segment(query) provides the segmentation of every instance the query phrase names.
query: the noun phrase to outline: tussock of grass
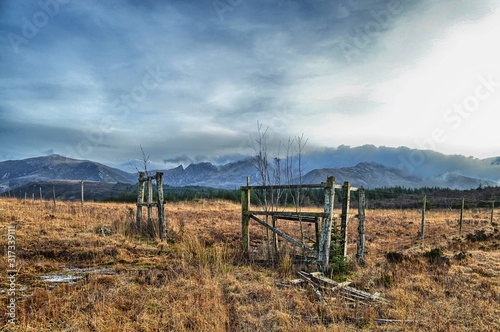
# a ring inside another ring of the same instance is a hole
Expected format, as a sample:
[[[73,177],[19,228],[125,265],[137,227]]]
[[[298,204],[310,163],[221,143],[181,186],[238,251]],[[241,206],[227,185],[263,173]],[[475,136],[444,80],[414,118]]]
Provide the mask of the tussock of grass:
[[[252,257],[249,264],[243,263],[240,247],[240,206],[222,201],[205,201],[201,203],[167,204],[168,242],[142,237],[135,228],[134,205],[87,203],[83,212],[78,204],[58,202],[56,209],[50,202],[36,202],[1,199],[0,204],[0,232],[4,247],[8,225],[16,225],[18,280],[16,325],[0,329],[16,331],[359,331],[495,331],[500,329],[500,275],[499,230],[488,224],[489,214],[479,210],[466,214],[462,237],[458,236],[457,218],[452,211],[429,211],[424,246],[420,246],[419,231],[420,211],[403,211],[393,210],[367,211],[366,227],[367,249],[365,266],[358,266],[351,262],[351,273],[347,276],[356,288],[373,293],[380,292],[382,296],[391,300],[391,305],[349,305],[334,293],[325,295],[327,303],[319,302],[313,290],[307,287],[276,287],[277,282],[293,278],[297,268],[316,268],[294,265],[292,257],[300,252],[281,241],[280,257],[273,264],[266,266],[251,262],[268,256],[267,234],[258,226],[251,224]],[[76,283],[49,284],[41,279],[42,275],[61,273],[78,267],[88,269]],[[356,245],[356,220],[352,219],[349,226],[348,252],[354,254]],[[284,222],[279,226],[299,239],[300,230],[294,222]],[[377,325],[376,318],[389,318],[406,322]],[[0,300],[6,304],[7,294],[1,293]],[[3,289],[8,282],[2,278]],[[104,268],[110,273],[98,272]]]

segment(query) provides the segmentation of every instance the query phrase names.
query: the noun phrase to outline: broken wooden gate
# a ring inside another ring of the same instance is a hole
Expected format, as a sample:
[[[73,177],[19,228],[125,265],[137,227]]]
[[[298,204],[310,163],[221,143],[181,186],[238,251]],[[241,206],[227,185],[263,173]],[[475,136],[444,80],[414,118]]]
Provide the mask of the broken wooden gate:
[[[139,178],[137,202],[136,225],[138,230],[141,229],[143,206],[147,207],[147,228],[150,236],[154,236],[154,226],[152,222],[152,211],[153,207],[156,207],[158,211],[158,221],[159,235],[161,240],[166,240],[166,227],[164,207],[163,181],[162,183],[163,172],[156,172],[156,176],[148,176],[143,172],[139,172]],[[153,202],[153,180],[156,180],[157,193],[156,198],[156,202]],[[147,189],[146,198],[146,202],[144,202],[145,190],[145,186]]]
[[[336,184],[334,176],[329,176],[326,181],[320,184],[260,186],[250,186],[248,177],[246,186],[241,186],[242,200],[242,242],[244,255],[248,258],[250,242],[249,223],[253,220],[273,233],[273,245],[277,254],[278,245],[277,236],[281,237],[295,246],[312,256],[325,272],[329,265],[332,229],[334,220],[338,219],[339,215],[333,213],[335,194],[335,188],[342,189],[342,210],[340,228],[340,244],[343,257],[347,257],[347,229],[349,218],[350,200],[351,192],[358,191],[359,196],[358,214],[353,217],[358,218],[358,239],[356,256],[359,263],[364,263],[364,246],[365,242],[364,231],[365,203],[365,192],[363,188],[353,188],[348,181],[342,185]],[[251,210],[250,198],[252,190],[271,190],[304,189],[324,189],[324,212],[288,212]],[[277,223],[278,219],[311,223],[315,223],[317,250],[311,248],[278,228]],[[270,217],[272,221],[272,225],[262,219],[263,215],[266,220]]]

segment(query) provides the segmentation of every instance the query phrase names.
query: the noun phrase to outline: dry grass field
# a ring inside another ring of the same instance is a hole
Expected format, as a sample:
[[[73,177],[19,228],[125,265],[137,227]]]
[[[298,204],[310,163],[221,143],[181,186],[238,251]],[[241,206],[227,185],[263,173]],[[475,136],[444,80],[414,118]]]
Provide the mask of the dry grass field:
[[[391,302],[384,304],[351,305],[333,294],[326,294],[326,301],[320,302],[312,290],[305,286],[279,287],[280,282],[296,278],[295,272],[300,269],[316,270],[314,266],[291,265],[292,250],[283,250],[280,261],[274,264],[263,264],[257,258],[266,257],[266,233],[251,221],[252,260],[243,263],[240,247],[241,228],[240,205],[221,201],[166,204],[169,240],[165,243],[140,237],[133,229],[135,206],[130,204],[86,203],[83,212],[78,203],[58,202],[56,208],[49,202],[0,199],[0,235],[3,251],[0,301],[5,314],[0,331],[378,331],[500,331],[500,233],[496,224],[490,225],[489,210],[466,210],[462,237],[458,236],[458,211],[428,211],[424,246],[419,245],[420,211],[400,210],[366,210],[366,266],[351,264],[350,274],[331,278],[348,279],[356,289],[379,294]],[[15,280],[15,324],[8,324],[9,283],[8,276],[8,226],[15,226],[15,262],[18,273]],[[349,255],[356,251],[356,219],[350,219]],[[297,225],[292,222],[282,222],[288,233],[297,234]],[[500,210],[496,210],[495,221],[500,221]],[[379,319],[395,320],[383,324]]]

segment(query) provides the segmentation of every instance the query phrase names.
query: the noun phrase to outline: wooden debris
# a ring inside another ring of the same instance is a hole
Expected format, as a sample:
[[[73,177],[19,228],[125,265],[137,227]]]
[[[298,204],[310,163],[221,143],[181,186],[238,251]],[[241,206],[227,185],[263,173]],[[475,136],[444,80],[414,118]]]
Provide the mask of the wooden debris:
[[[360,304],[367,305],[368,303],[389,304],[389,301],[381,297],[379,293],[371,294],[354,288],[349,286],[350,282],[337,282],[324,276],[322,272],[315,272],[309,273],[304,271],[297,272],[299,278],[276,284],[279,286],[287,287],[306,284],[311,287],[319,302],[327,303],[327,299],[333,299],[335,298],[325,296],[334,293],[340,298],[343,299],[351,306],[357,307]],[[374,320],[378,325],[391,324],[399,324],[416,323],[416,321],[408,320],[389,319],[383,318],[379,318]],[[303,319],[311,322],[312,323],[321,323],[327,325],[332,321],[325,322],[321,317],[304,317]],[[322,295],[321,291],[325,292]]]
[[[411,320],[405,320],[387,319],[376,319],[375,322],[380,325],[384,324],[393,323],[414,323],[417,321]]]
[[[314,291],[314,292],[320,301],[324,301],[326,297],[319,292],[321,291],[338,294],[339,297],[347,301],[354,302],[358,304],[367,304],[368,302],[383,303],[388,303],[387,299],[381,298],[379,293],[371,294],[349,286],[350,282],[344,282],[340,283],[326,277],[320,272],[316,272],[310,273],[299,270],[298,275],[300,279],[291,280],[286,283],[280,283],[279,286],[296,285],[307,283]]]

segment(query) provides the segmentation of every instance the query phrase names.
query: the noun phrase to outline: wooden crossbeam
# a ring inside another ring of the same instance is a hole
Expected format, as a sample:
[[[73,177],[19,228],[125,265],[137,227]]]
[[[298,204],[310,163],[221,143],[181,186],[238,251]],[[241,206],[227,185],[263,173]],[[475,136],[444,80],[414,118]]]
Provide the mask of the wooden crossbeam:
[[[264,221],[260,219],[254,215],[250,214],[249,217],[250,218],[256,221],[263,226],[279,236],[280,236],[294,245],[304,250],[316,257],[316,252],[293,238],[289,235],[270,225]]]
[[[324,212],[287,212],[269,211],[249,210],[248,213],[251,214],[255,215],[276,216],[281,216],[278,218],[282,219],[286,219],[284,218],[280,218],[285,216],[289,217],[298,216],[314,218],[314,217],[318,217],[322,218],[326,216]]]
[[[136,205],[139,207],[157,207],[158,205],[158,203],[137,203]]]
[[[295,221],[305,222],[314,223],[317,221],[317,217],[313,216],[292,215],[275,214],[277,215],[274,215],[275,218],[284,220]]]
[[[271,186],[267,185],[247,186],[243,186],[240,188],[246,190],[249,189],[265,190],[286,189],[323,189],[329,185],[327,184],[324,183],[320,184],[312,184],[290,185],[279,185]],[[343,188],[339,185],[334,185],[334,188],[339,188],[337,189]]]

